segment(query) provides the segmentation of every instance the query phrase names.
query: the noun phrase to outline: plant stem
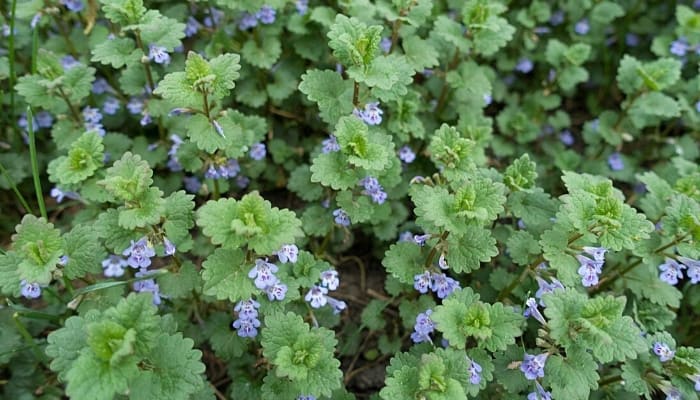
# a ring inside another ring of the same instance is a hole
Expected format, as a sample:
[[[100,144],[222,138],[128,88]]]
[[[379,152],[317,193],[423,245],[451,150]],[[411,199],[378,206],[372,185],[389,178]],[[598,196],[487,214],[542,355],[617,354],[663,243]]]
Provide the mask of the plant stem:
[[[82,119],[79,112],[71,102],[67,95],[66,94],[63,90],[63,88],[59,86],[58,90],[60,97],[64,100],[68,107],[74,120],[79,124],[83,123],[82,122]]]
[[[10,22],[10,35],[8,40],[9,62],[9,84],[10,104],[9,115],[10,125],[16,134],[17,132],[17,126],[14,122],[15,100],[15,95],[14,88],[16,80],[16,72],[15,68],[16,64],[15,56],[16,52],[15,47],[15,30],[16,8],[16,0],[12,0]]]
[[[355,82],[354,81],[353,94],[353,104],[355,107],[359,107],[359,83]]]
[[[445,81],[439,96],[438,99],[434,114],[437,115],[440,113],[445,105],[446,100],[449,89],[449,84]],[[460,60],[459,61],[460,52],[458,48],[457,48],[452,59],[448,65],[445,71],[445,75],[457,66]]]
[[[33,114],[31,108],[27,106],[27,126],[29,134],[30,160],[31,158],[32,172],[35,192],[37,199],[41,215],[44,219],[48,220],[45,203],[44,202],[43,192],[41,186],[38,163],[36,148],[36,141],[33,123]]]
[[[46,365],[46,360],[43,353],[38,347],[34,340],[32,336],[24,325],[19,319],[20,315],[18,312],[15,312],[12,317],[16,328],[20,334],[31,348],[37,360],[42,364]]]
[[[152,74],[149,63],[145,62],[146,63],[142,62],[146,73],[146,77],[149,88],[151,93],[155,90],[155,86]],[[146,56],[147,52],[142,41],[139,30],[135,30],[135,37],[137,45],[142,51]]]
[[[7,171],[4,166],[0,162],[0,171],[7,181],[9,186],[10,186],[17,197],[25,212],[29,213],[34,214],[34,212],[29,206],[27,202],[19,190]]]

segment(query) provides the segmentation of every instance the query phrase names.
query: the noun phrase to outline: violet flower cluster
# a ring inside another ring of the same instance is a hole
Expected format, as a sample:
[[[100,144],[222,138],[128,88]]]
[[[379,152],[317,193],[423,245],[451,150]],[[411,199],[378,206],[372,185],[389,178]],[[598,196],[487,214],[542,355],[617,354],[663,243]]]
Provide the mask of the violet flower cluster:
[[[662,281],[674,286],[678,284],[679,280],[683,278],[683,270],[687,268],[687,274],[690,279],[692,284],[697,284],[700,280],[700,261],[686,257],[680,256],[676,260],[667,257],[664,263],[658,266],[661,272],[659,276]]]
[[[430,316],[433,310],[429,309],[424,312],[417,315],[416,320],[414,327],[414,332],[412,332],[410,337],[414,343],[428,342],[432,343],[432,340],[430,336],[434,331],[435,325]]]
[[[582,254],[575,255],[580,264],[578,271],[578,273],[582,278],[582,283],[584,287],[591,287],[597,285],[599,281],[599,276],[602,272],[602,268],[605,261],[605,254],[608,249],[601,247],[594,247],[584,246],[582,251],[593,257],[592,259]]]
[[[375,177],[368,176],[360,180],[359,184],[363,186],[364,190],[363,193],[369,196],[373,202],[378,204],[382,204],[386,201],[387,197],[387,193],[383,189],[379,182]]]
[[[258,318],[258,309],[260,305],[258,302],[251,298],[251,299],[239,301],[234,308],[234,311],[238,313],[238,318],[232,323],[232,327],[237,330],[238,337],[248,337],[252,338],[257,336],[258,332],[257,328],[259,328],[261,323]]]
[[[354,109],[353,114],[359,118],[363,121],[368,125],[377,125],[381,124],[382,120],[383,111],[379,107],[379,102],[370,102],[365,105],[364,110]]]
[[[280,301],[284,299],[288,290],[287,285],[280,281],[275,274],[278,272],[278,266],[267,261],[267,259],[255,259],[255,266],[249,271],[248,276],[249,278],[254,279],[254,283],[257,288],[264,291],[267,295],[269,300],[272,301],[276,300]]]
[[[310,304],[312,308],[321,308],[327,304],[332,307],[334,314],[337,314],[347,308],[347,304],[343,301],[339,300],[327,295],[329,291],[333,291],[337,289],[339,285],[338,271],[331,269],[319,273],[321,281],[319,285],[312,286],[305,296],[305,300]]]

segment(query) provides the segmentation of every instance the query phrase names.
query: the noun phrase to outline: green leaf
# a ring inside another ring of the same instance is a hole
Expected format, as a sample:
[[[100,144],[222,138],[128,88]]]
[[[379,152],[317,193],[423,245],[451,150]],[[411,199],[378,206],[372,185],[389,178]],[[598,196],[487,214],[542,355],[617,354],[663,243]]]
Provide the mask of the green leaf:
[[[59,259],[64,253],[63,244],[59,230],[42,218],[37,218],[27,213],[23,218],[20,224],[15,227],[16,233],[12,236],[13,248],[17,255],[21,256],[21,260],[17,267],[17,271],[20,279],[31,283],[35,282],[45,286],[52,280],[52,272],[56,270]]]
[[[102,6],[102,10],[107,18],[115,24],[126,25],[134,24],[138,22],[146,12],[147,10],[143,5],[143,0],[100,0]]]
[[[153,182],[152,177],[153,172],[146,161],[142,160],[140,156],[132,154],[131,152],[125,152],[122,157],[113,164],[113,166],[107,169],[105,178],[99,182],[109,192],[114,196],[125,201],[132,201],[136,200],[145,194]]]
[[[572,349],[571,351],[567,350],[567,354],[565,358],[560,355],[552,355],[548,357],[545,367],[545,381],[552,389],[552,394],[555,398],[578,399],[588,399],[591,391],[598,388],[598,384],[599,376],[597,372],[598,365],[589,353],[580,349]]]
[[[149,364],[156,367],[151,370],[141,371],[131,384],[130,397],[134,399],[175,399],[184,400],[191,399],[190,395],[200,389],[205,384],[202,375],[205,371],[205,365],[200,361],[202,354],[201,350],[193,349],[194,341],[189,338],[183,338],[181,332],[173,335],[161,335],[155,346],[151,350],[147,358]]]
[[[378,132],[374,132],[370,135],[367,125],[358,118],[354,116],[348,116],[340,118],[335,128],[335,133],[342,152],[348,156],[348,162],[356,166],[372,171],[380,171],[386,168],[390,163],[393,156],[393,144],[390,136]]]
[[[647,346],[641,337],[639,329],[631,318],[622,314],[626,301],[624,297],[615,298],[611,296],[599,297],[589,299],[584,295],[568,289],[547,296],[545,312],[551,331],[551,337],[568,350],[572,348],[581,348],[592,351],[593,356],[601,362],[622,361],[629,358],[634,359],[638,354],[647,350]]]
[[[84,133],[72,144],[67,156],[60,157],[52,161],[49,165],[50,179],[53,181],[67,186],[79,183],[94,175],[98,168],[102,166],[104,157],[104,146],[102,142],[102,138],[95,132],[90,131]]]
[[[165,199],[163,205],[165,222],[163,224],[166,236],[176,247],[180,251],[188,251],[191,247],[191,239],[189,231],[194,225],[194,196],[186,193],[181,190],[173,193]]]
[[[244,61],[260,69],[268,69],[272,67],[279,58],[282,52],[280,40],[274,36],[264,36],[264,38],[259,42],[253,39],[248,40],[242,47],[241,52]]]
[[[658,92],[649,92],[643,94],[634,101],[629,111],[630,118],[634,126],[639,129],[657,124],[663,121],[680,116],[680,108],[677,101],[669,96]]]
[[[488,262],[499,253],[496,245],[496,241],[488,230],[473,226],[464,226],[462,230],[453,234],[448,237],[447,244],[446,258],[450,269],[458,273],[465,272],[471,272],[480,269],[480,262]]]
[[[138,227],[141,228],[159,223],[164,210],[164,201],[162,197],[163,192],[153,186],[143,193],[136,199],[133,202],[119,208],[119,217],[118,222],[120,226],[128,230],[132,230]]]
[[[312,179],[312,173],[309,165],[303,164],[291,171],[287,185],[288,188],[302,199],[306,201],[312,201],[319,200],[323,195],[323,190],[321,186],[313,184]]]
[[[325,186],[330,187],[335,190],[345,190],[356,186],[359,181],[362,177],[358,169],[348,168],[347,162],[347,158],[339,152],[333,152],[329,153],[322,153],[318,155],[313,159],[313,163],[310,168],[312,174],[310,180],[315,183],[320,183]]]
[[[508,253],[516,264],[525,266],[530,264],[535,256],[541,254],[541,249],[537,240],[527,231],[514,231],[508,239],[507,242]]]
[[[362,312],[361,317],[362,324],[370,330],[373,331],[383,330],[387,322],[383,315],[383,311],[387,306],[387,302],[376,299],[372,299],[365,307]]]
[[[357,82],[364,83],[370,87],[375,87],[384,91],[392,91],[397,97],[405,95],[407,92],[406,86],[413,82],[412,76],[415,72],[408,63],[405,57],[394,54],[386,56],[380,56],[375,58],[369,66],[355,66],[348,69],[348,76]]]
[[[225,248],[233,248],[245,244],[259,254],[271,254],[277,251],[283,244],[295,243],[295,238],[302,235],[300,222],[292,211],[279,209],[271,206],[270,202],[263,199],[258,192],[247,193],[239,202],[233,199],[221,199],[217,201],[209,201],[197,211],[197,224],[202,228],[205,235],[211,238],[214,244],[221,244]]]
[[[352,99],[353,93],[353,86],[352,82],[343,80],[342,76],[334,71],[328,70],[320,70],[312,69],[301,76],[302,81],[299,86],[299,90],[306,95],[308,99],[317,103],[319,108],[321,119],[329,124],[335,124],[341,116],[350,114],[353,109]]]
[[[414,243],[402,242],[392,244],[382,260],[382,264],[388,272],[402,283],[412,285],[414,280],[414,276],[424,272],[424,266],[425,256],[421,254],[421,247]]]
[[[64,250],[65,254],[68,258],[68,262],[64,267],[64,275],[69,279],[74,279],[82,277],[89,273],[97,274],[101,272],[100,263],[107,257],[103,247],[95,234],[93,227],[86,225],[75,225],[71,231],[64,235]]]
[[[327,35],[330,40],[328,44],[333,51],[333,55],[338,59],[341,64],[348,66],[359,66],[368,67],[378,52],[381,35],[382,27],[378,25],[368,26],[356,18],[338,14],[330,30]]]
[[[232,302],[249,299],[253,294],[257,292],[252,279],[248,278],[249,271],[253,268],[253,264],[246,263],[244,251],[236,249],[217,249],[202,263],[202,277],[204,284],[204,294],[214,296],[220,300],[227,299]]]
[[[421,72],[427,68],[431,68],[440,64],[438,58],[439,54],[435,48],[428,41],[424,40],[417,36],[409,36],[402,41],[402,45],[406,58],[406,60],[416,72]]]
[[[128,64],[139,61],[139,52],[135,51],[135,45],[133,40],[129,38],[121,38],[117,37],[109,40],[103,41],[95,45],[92,49],[92,56],[91,61],[95,62],[99,62],[106,65],[111,65],[113,68],[118,69]]]
[[[599,3],[594,7],[591,12],[591,20],[601,25],[608,25],[614,20],[625,15],[625,10],[619,5],[614,2],[608,1],[604,1]]]
[[[167,51],[172,51],[177,47],[181,45],[181,41],[185,36],[184,30],[186,25],[172,18],[166,17],[156,10],[148,10],[140,19],[139,24],[134,28],[139,30],[143,42],[148,45],[156,45],[165,47]]]

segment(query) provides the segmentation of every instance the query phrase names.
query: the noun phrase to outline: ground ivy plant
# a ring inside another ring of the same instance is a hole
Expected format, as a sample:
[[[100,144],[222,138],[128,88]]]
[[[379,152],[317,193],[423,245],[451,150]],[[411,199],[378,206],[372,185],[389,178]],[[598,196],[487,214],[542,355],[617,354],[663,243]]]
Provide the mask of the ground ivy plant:
[[[182,0],[1,0],[0,7],[0,230],[0,399],[94,399],[455,400],[471,398],[516,399],[697,399],[700,392],[700,50],[700,3],[640,1],[370,0]]]

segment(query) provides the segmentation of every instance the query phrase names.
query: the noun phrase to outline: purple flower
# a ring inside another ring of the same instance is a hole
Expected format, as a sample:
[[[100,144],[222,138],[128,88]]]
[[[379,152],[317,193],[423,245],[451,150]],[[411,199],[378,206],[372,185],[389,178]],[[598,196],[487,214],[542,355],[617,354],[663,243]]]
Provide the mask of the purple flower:
[[[635,47],[639,45],[640,41],[639,36],[636,34],[630,32],[625,35],[625,42],[627,46],[631,47]]]
[[[599,276],[602,272],[602,268],[603,262],[599,261],[591,260],[590,258],[580,255],[575,255],[581,265],[578,270],[578,274],[582,277],[582,283],[584,287],[589,287],[597,285],[599,281]]]
[[[251,150],[249,152],[249,156],[253,159],[258,161],[264,159],[266,155],[266,148],[265,144],[261,143],[256,143],[251,146]]]
[[[423,294],[427,293],[430,288],[431,284],[431,273],[428,271],[423,272],[425,273],[418,274],[414,276],[414,288],[418,291]]]
[[[145,279],[134,282],[133,287],[135,291],[140,293],[145,292],[151,292],[153,297],[152,301],[155,306],[161,304],[161,296],[159,290],[159,286],[154,279]],[[148,276],[156,271],[149,271],[142,269],[134,275],[137,277],[141,277]]]
[[[115,97],[109,96],[104,100],[102,108],[103,112],[108,115],[113,115],[117,113],[117,112],[120,108],[120,103]]]
[[[246,188],[249,184],[250,182],[250,178],[247,177],[242,175],[238,175],[240,176],[237,176],[235,181],[237,186],[242,189]]]
[[[237,330],[237,334],[241,337],[249,337],[251,338],[256,337],[258,333],[257,328],[260,327],[260,321],[257,319],[242,319],[238,318],[232,323],[232,327]]]
[[[433,273],[431,277],[432,279],[431,286],[431,290],[437,293],[437,295],[440,299],[444,299],[455,290],[460,287],[458,282],[452,278],[443,273]]]
[[[109,83],[104,78],[100,77],[93,82],[91,91],[95,94],[102,94],[111,89]]]
[[[659,266],[660,271],[662,271],[660,274],[660,279],[665,282],[669,284],[674,286],[678,283],[678,279],[682,279],[683,275],[682,270],[686,268],[686,266],[677,262],[670,258],[666,258],[664,263]]]
[[[690,47],[689,43],[685,37],[680,37],[680,38],[671,42],[669,50],[671,54],[681,57],[685,56]]]
[[[700,280],[700,261],[681,256],[677,258],[682,264],[686,266],[688,270],[687,274],[690,279],[692,284],[697,284]]]
[[[468,372],[470,376],[470,383],[474,385],[479,385],[481,381],[482,377],[481,376],[482,371],[482,367],[477,363],[473,360],[469,360],[469,363]]]
[[[240,319],[257,319],[258,315],[257,309],[261,306],[258,302],[251,298],[251,299],[239,301],[234,308],[234,311],[238,313]]]
[[[399,159],[404,162],[408,164],[412,163],[415,159],[416,155],[413,151],[408,145],[404,145],[399,149],[398,154]]]
[[[127,108],[132,115],[141,114],[144,104],[142,100],[138,98],[131,98],[127,104]]]
[[[62,57],[60,62],[65,71],[67,71],[81,64],[80,63],[80,62],[70,55],[65,55],[67,56]]]
[[[571,132],[571,131],[567,130],[565,130],[560,133],[559,137],[561,142],[566,146],[572,146],[574,143],[574,137]]]
[[[151,123],[152,122],[152,118],[149,112],[145,111],[147,112],[144,112],[142,117],[140,121],[140,125],[143,126],[145,126]]]
[[[41,296],[41,288],[39,284],[35,282],[33,283],[28,283],[25,279],[20,282],[21,291],[20,289],[20,294],[24,297],[28,299],[35,299]]]
[[[550,15],[549,23],[553,26],[557,26],[563,23],[564,21],[564,12],[561,10],[556,10],[558,11],[553,12],[551,16]]]
[[[411,335],[411,338],[414,343],[429,342],[433,343],[429,335],[433,333],[435,325],[430,316],[433,310],[429,309],[422,313],[418,314],[414,327],[414,331]]]
[[[217,120],[212,120],[212,125],[217,133],[218,134],[223,138],[226,138],[223,128]]]
[[[149,47],[148,59],[158,64],[167,65],[170,63],[171,59],[165,47],[156,45],[152,43]]]
[[[491,94],[487,93],[485,93],[482,97],[483,100],[486,106],[490,105],[492,103],[493,99]]]
[[[347,304],[344,301],[338,300],[332,297],[328,296],[326,296],[327,303],[332,307],[334,315],[335,314],[339,314],[339,313],[347,308]]]
[[[536,381],[536,391],[534,392],[529,393],[527,397],[527,400],[552,400],[552,396],[550,392],[545,390],[540,384],[540,383]]]
[[[388,37],[383,37],[380,42],[379,46],[384,53],[389,53],[391,49],[392,43],[391,39]]]
[[[666,343],[660,342],[655,342],[653,345],[653,351],[659,358],[660,362],[666,362],[672,360],[675,354],[675,351],[671,349]]]
[[[408,231],[403,231],[399,236],[398,241],[401,242],[409,242],[413,241],[413,236],[412,232]]]
[[[283,245],[277,253],[278,258],[281,263],[288,263],[286,262],[296,263],[299,250],[297,246],[293,244]]]
[[[84,5],[82,0],[61,0],[60,3],[64,5],[66,8],[72,12],[76,12],[76,13],[81,11],[84,9]]]
[[[111,255],[104,259],[101,264],[104,270],[104,275],[107,277],[121,277],[124,273],[124,268],[128,266],[127,261],[123,257],[116,255]]]
[[[266,288],[265,291],[270,301],[278,300],[279,301],[283,300],[285,297],[288,289],[287,285],[277,281],[272,285]]]
[[[275,22],[276,16],[276,10],[271,7],[267,5],[263,5],[259,11],[255,15],[258,20],[263,24],[271,24]]]
[[[695,391],[700,392],[700,374],[696,374],[688,377],[694,382],[694,387]]]
[[[379,125],[382,121],[382,117],[383,111],[379,107],[379,103],[377,102],[366,103],[364,110],[359,113],[359,117],[368,125]]]
[[[58,264],[65,267],[68,263],[70,260],[69,256],[65,255],[62,255],[59,259]]]
[[[176,247],[175,246],[168,238],[164,238],[163,245],[164,243],[164,252],[165,254],[170,256],[174,255],[176,251]]]
[[[259,259],[255,259],[255,266],[249,271],[248,278],[255,279],[254,283],[257,288],[263,290],[270,286],[274,285],[278,280],[274,274],[278,271],[278,267],[275,264],[267,262],[267,260]]]
[[[413,241],[420,246],[424,246],[431,235],[429,234],[426,234],[422,235],[414,235],[413,237]]]
[[[531,297],[526,302],[526,309],[523,314],[526,318],[531,316],[539,322],[544,325],[547,323],[543,316],[538,309],[538,305],[536,299]]]
[[[187,191],[191,193],[198,193],[202,185],[199,179],[195,176],[187,177],[187,176],[183,178],[184,186]]]
[[[49,112],[45,111],[40,111],[42,112],[37,113],[35,117],[36,122],[38,127],[41,128],[49,128],[52,126],[53,122],[53,117]]]
[[[315,396],[311,395],[299,395],[296,400],[317,400]],[[298,0],[297,3],[300,1],[302,0]]]
[[[351,223],[350,219],[346,212],[341,208],[337,208],[339,209],[334,210],[332,214],[333,214],[335,223],[342,226],[349,226]]]
[[[71,191],[64,191],[57,187],[55,187],[51,189],[50,194],[51,197],[55,198],[57,203],[61,203],[62,202],[64,198],[70,198],[68,199],[78,200],[80,196],[76,193]]]
[[[155,252],[148,242],[146,237],[144,237],[135,242],[131,239],[131,245],[123,251],[123,255],[128,257],[127,262],[131,267],[136,269],[141,268],[146,268],[151,265],[151,257],[155,257]]]
[[[581,249],[589,255],[593,256],[593,260],[600,262],[604,262],[607,249],[603,247],[597,247],[585,246]]]
[[[682,400],[682,396],[679,390],[675,388],[671,388],[666,394],[666,400]]]
[[[543,279],[539,277],[536,277],[537,282],[539,287],[535,294],[536,298],[540,299],[539,303],[542,307],[546,307],[546,306],[542,297],[543,295],[552,293],[556,290],[562,289],[563,291],[564,287],[562,283],[555,278],[553,278],[551,284],[547,282]]]
[[[100,123],[103,117],[98,108],[94,108],[89,106],[87,106],[83,109],[82,113],[85,123],[96,124]]]
[[[209,7],[208,8],[209,13],[210,11],[210,15],[206,16],[203,21],[205,26],[209,28],[211,28],[219,24],[220,21],[224,14],[221,10],[215,8]]]
[[[548,354],[548,353],[537,355],[532,355],[526,353],[523,361],[520,367],[521,370],[524,374],[526,379],[531,380],[535,380],[544,377],[544,368]]]
[[[443,270],[447,270],[449,269],[449,265],[447,263],[444,252],[443,254],[442,252],[438,260],[438,264],[439,268]]]
[[[321,285],[325,287],[329,290],[333,291],[337,289],[339,285],[338,271],[331,269],[324,271],[320,273]]]
[[[254,27],[258,25],[258,20],[255,15],[245,12],[244,12],[238,24],[239,29],[242,30],[247,30]]]
[[[379,204],[383,204],[387,198],[387,194],[383,190],[382,186],[381,186],[376,178],[369,176],[361,180],[360,183],[364,188],[366,190],[362,193],[369,195],[373,202]]]
[[[574,30],[577,34],[581,35],[585,35],[589,32],[590,28],[589,22],[587,18],[583,18],[575,24]]]
[[[198,32],[202,25],[194,17],[190,16],[189,16],[186,22],[186,26],[184,32],[186,37],[190,37],[194,36]]]
[[[322,143],[322,153],[325,153],[336,152],[340,150],[340,147],[337,141],[337,139],[334,135],[330,135],[328,138],[323,140]]]
[[[236,176],[240,171],[240,165],[236,159],[228,159],[226,163],[218,167],[219,175],[224,178],[231,178]]]
[[[327,299],[326,294],[328,293],[328,289],[315,285],[313,285],[305,297],[305,301],[309,302],[312,308],[318,308],[322,307],[327,304]]]
[[[532,71],[534,67],[534,64],[530,59],[526,58],[521,58],[517,63],[515,67],[515,70],[524,74],[526,74]]]
[[[297,0],[295,4],[296,9],[299,15],[304,15],[307,13],[308,9],[308,0]]]
[[[611,170],[614,171],[620,171],[624,169],[624,163],[619,152],[613,152],[608,158],[608,164]]]

